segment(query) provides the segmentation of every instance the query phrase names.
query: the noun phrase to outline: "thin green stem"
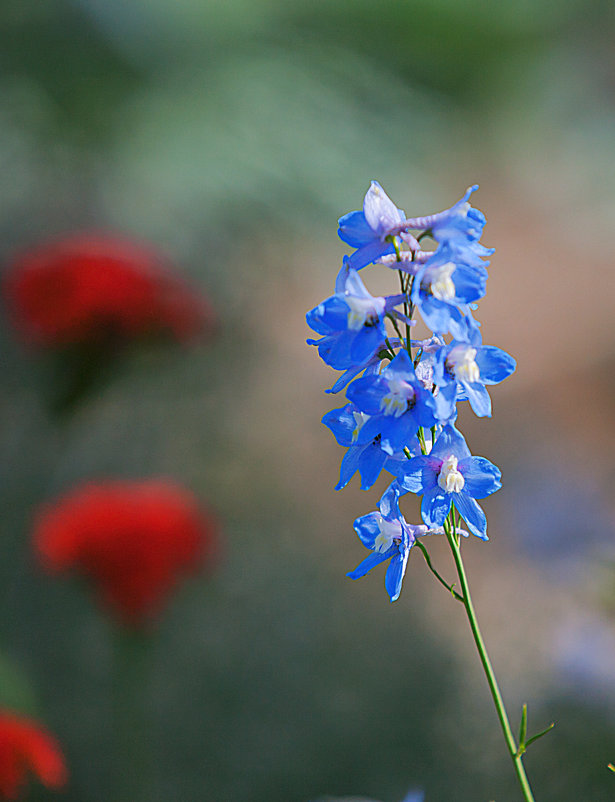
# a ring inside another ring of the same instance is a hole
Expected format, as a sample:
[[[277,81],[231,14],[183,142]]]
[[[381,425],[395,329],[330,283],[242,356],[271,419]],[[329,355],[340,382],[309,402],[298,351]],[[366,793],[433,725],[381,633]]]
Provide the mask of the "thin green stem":
[[[470,626],[501,726],[505,741],[512,760],[523,795],[526,802],[534,802],[534,798],[522,761],[522,756],[519,752],[510,724],[501,693],[480,631],[476,614],[473,605],[461,553],[459,538],[447,519],[445,523],[445,530],[455,563],[463,595],[463,600]]]
[[[424,545],[417,538],[415,544],[421,551],[429,569],[440,583],[451,593],[454,598],[464,604],[464,598],[458,592],[454,590],[454,584],[449,584],[438,572],[433,565],[429,554]]]

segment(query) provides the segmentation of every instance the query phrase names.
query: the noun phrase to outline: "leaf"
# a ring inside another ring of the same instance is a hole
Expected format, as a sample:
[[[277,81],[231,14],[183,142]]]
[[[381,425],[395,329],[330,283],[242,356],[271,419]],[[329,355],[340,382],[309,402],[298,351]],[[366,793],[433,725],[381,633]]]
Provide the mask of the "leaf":
[[[523,704],[519,735],[519,746],[525,746],[525,741],[527,733],[527,704]]]
[[[552,730],[556,723],[552,722],[546,729],[528,739],[525,744],[526,749],[529,745],[545,735]]]

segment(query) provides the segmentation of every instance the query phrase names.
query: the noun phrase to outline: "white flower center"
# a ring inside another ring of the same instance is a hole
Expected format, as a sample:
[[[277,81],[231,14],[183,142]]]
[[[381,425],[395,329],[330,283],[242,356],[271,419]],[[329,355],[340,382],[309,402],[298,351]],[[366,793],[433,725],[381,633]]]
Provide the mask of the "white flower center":
[[[450,301],[454,299],[456,291],[455,285],[451,277],[457,266],[452,262],[448,262],[436,268],[433,268],[430,272],[431,277],[430,284],[432,296],[442,301]]]
[[[463,476],[457,469],[458,463],[457,457],[451,455],[443,461],[438,477],[438,485],[447,493],[460,492],[463,488],[465,484],[465,480]]]
[[[365,325],[374,325],[378,319],[378,312],[373,303],[373,299],[357,297],[358,296],[345,295],[343,299],[349,308],[347,323],[349,330],[358,331]]]
[[[363,411],[353,411],[353,415],[356,425],[356,426],[352,433],[352,443],[355,443],[358,437],[360,431],[363,426],[370,417],[368,414],[361,412]]]
[[[380,405],[380,409],[387,415],[391,415],[398,418],[408,410],[410,403],[414,401],[415,391],[409,383],[402,380],[394,379],[387,379],[387,383],[389,388],[389,393],[382,398]]]
[[[453,348],[447,358],[446,363],[447,366],[459,381],[464,381],[470,383],[474,383],[480,381],[480,371],[475,359],[477,352],[476,348],[461,345]]]
[[[390,548],[394,540],[402,540],[402,528],[400,520],[389,521],[378,514],[378,520],[379,534],[375,537],[374,550],[379,553],[384,553]]]

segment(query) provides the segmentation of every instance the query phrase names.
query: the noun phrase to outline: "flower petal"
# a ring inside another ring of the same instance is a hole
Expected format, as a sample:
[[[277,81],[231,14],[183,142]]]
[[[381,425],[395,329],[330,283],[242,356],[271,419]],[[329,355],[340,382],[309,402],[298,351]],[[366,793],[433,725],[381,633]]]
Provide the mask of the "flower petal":
[[[385,588],[390,597],[391,602],[396,601],[401,593],[403,578],[405,573],[410,550],[408,547],[401,553],[399,552],[393,556],[385,575]]]
[[[471,533],[483,540],[488,540],[486,532],[487,522],[484,512],[476,500],[466,493],[462,492],[452,494],[454,504],[459,513],[465,521]]]

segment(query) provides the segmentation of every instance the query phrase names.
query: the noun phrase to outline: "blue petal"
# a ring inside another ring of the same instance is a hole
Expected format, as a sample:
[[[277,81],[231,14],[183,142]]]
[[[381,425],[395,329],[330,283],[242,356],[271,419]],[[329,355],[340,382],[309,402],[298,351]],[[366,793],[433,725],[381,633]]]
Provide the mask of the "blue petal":
[[[451,494],[456,508],[466,523],[471,533],[483,540],[487,540],[486,529],[487,523],[485,514],[477,501],[465,492]]]
[[[457,383],[454,379],[447,386],[440,387],[439,391],[435,397],[436,411],[440,422],[445,423],[455,418],[456,408],[455,404],[457,396]]]
[[[338,222],[338,236],[351,247],[360,248],[368,242],[374,239],[375,233],[367,222],[363,211],[353,211],[340,218]]]
[[[437,486],[424,494],[421,504],[421,512],[423,520],[429,527],[442,526],[450,510],[451,504],[451,494],[446,494]]]
[[[360,462],[360,458],[363,447],[351,446],[345,454],[340,467],[340,478],[338,483],[335,487],[336,492],[343,489],[354,475],[359,468]]]
[[[474,383],[462,382],[463,387],[473,410],[478,417],[491,417],[491,400],[488,392],[483,384],[478,382]]]
[[[382,515],[387,518],[400,517],[401,515],[399,511],[399,497],[403,492],[397,481],[393,481],[383,494],[379,502],[379,509]]]
[[[442,334],[458,328],[462,323],[463,316],[455,306],[446,303],[429,295],[421,293],[419,297],[419,310],[425,323],[433,332]]]
[[[404,549],[402,554],[398,551],[392,558],[385,575],[385,588],[390,597],[391,602],[396,601],[399,597],[410,551],[409,549]]]
[[[381,516],[379,512],[372,512],[357,518],[354,522],[353,526],[355,531],[363,544],[368,548],[375,549],[375,541],[380,533],[380,524]]]
[[[458,264],[453,276],[453,280],[455,287],[455,298],[458,303],[471,303],[479,300],[485,295],[486,289],[487,271],[483,268],[471,268]]]
[[[398,548],[393,547],[383,554],[377,552],[373,552],[352,571],[346,574],[346,576],[354,580],[361,578],[377,565],[388,559],[392,556],[392,551]]]
[[[442,459],[446,458],[451,455],[455,455],[459,461],[471,455],[464,438],[452,425],[448,424],[442,430],[435,442],[431,452],[430,456]]]
[[[381,241],[380,239],[373,240],[350,255],[349,260],[349,266],[358,271],[383,255],[394,252],[394,246],[390,243]]]
[[[398,209],[377,181],[372,180],[369,188],[364,198],[363,207],[363,211],[367,222],[371,229],[380,236],[386,235],[389,231],[405,219],[404,213]]]
[[[464,491],[473,498],[483,498],[499,490],[501,486],[501,474],[500,469],[484,457],[473,456],[465,460],[459,462],[458,468],[462,474],[465,480]]]
[[[352,359],[350,355],[351,346],[354,340],[354,334],[347,331],[340,331],[323,338],[319,341],[318,348],[319,354],[324,362],[335,369],[343,370],[357,364]]]
[[[369,490],[377,480],[386,461],[387,456],[377,444],[369,444],[361,452],[359,459],[359,470],[361,477],[361,490]]]
[[[340,296],[335,295],[325,300],[306,314],[306,320],[309,326],[320,334],[325,335],[330,334],[333,332],[347,329],[348,322],[349,308]]]
[[[415,413],[415,408],[406,412],[399,417],[380,415],[377,420],[380,425],[381,444],[384,451],[390,455],[402,451],[405,445],[417,434],[419,426],[419,422]]]
[[[384,344],[386,333],[383,324],[379,322],[376,326],[363,326],[355,335],[350,350],[351,359],[356,363],[362,363],[368,361]]]
[[[361,371],[365,369],[365,365],[356,365],[347,369],[336,381],[330,389],[325,390],[326,393],[331,394],[336,394],[345,388]]]
[[[380,404],[383,397],[389,390],[388,386],[381,376],[370,375],[358,379],[348,387],[347,394],[348,399],[354,403],[358,408],[367,414],[372,415],[378,415],[381,413]]]
[[[489,385],[499,383],[513,373],[516,367],[516,360],[506,352],[501,349],[494,346],[482,346],[478,351],[476,358],[476,362],[479,367],[481,379],[484,383]]]
[[[425,493],[430,491],[436,487],[436,477],[441,467],[442,461],[438,459],[434,459],[430,456],[425,456],[421,455],[411,459],[406,463],[396,463],[387,465],[387,470],[397,476],[399,484],[406,492],[421,493]]]
[[[357,426],[355,418],[353,414],[353,406],[347,403],[343,408],[331,410],[322,419],[322,423],[330,429],[339,445],[346,447],[352,445],[353,433]]]
[[[414,385],[416,378],[414,367],[407,351],[401,350],[383,371],[382,375],[387,378],[391,378],[397,380],[408,381]]]

